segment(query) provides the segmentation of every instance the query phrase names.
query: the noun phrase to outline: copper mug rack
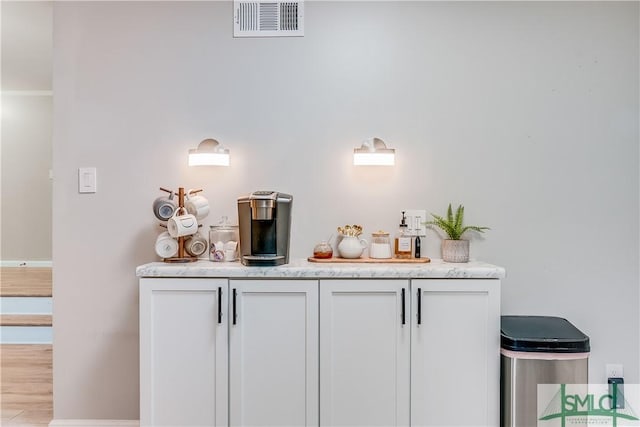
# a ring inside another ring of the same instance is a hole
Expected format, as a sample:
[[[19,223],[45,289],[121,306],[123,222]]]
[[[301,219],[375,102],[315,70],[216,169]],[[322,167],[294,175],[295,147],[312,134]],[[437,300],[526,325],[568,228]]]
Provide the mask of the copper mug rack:
[[[165,263],[180,263],[195,262],[198,258],[190,255],[186,252],[184,244],[185,242],[185,236],[177,237],[178,243],[178,252],[177,256],[162,259]],[[178,207],[176,208],[178,212],[178,216],[184,215],[186,211],[184,204],[185,195],[185,191],[184,187],[179,187],[178,191],[174,191],[161,187],[160,190],[172,194],[178,194]],[[194,190],[190,190],[189,194],[194,194],[204,191],[201,189]],[[160,223],[160,227],[166,227],[165,225]],[[203,225],[198,224],[198,228]]]

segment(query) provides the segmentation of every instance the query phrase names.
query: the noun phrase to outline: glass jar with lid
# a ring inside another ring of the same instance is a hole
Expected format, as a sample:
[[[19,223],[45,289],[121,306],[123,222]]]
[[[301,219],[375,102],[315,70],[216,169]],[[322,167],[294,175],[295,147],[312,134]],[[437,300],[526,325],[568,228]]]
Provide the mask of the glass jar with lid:
[[[388,259],[392,257],[392,253],[390,240],[389,233],[381,230],[376,232],[372,233],[372,237],[371,244],[369,248],[369,257],[376,259]]]
[[[313,250],[313,258],[324,259],[332,258],[333,254],[333,250],[331,246],[327,240],[324,240],[317,244],[316,244]]]
[[[229,262],[238,260],[239,248],[239,229],[237,225],[230,225],[226,216],[223,216],[218,226],[210,226],[209,237],[209,259],[216,262],[225,261]]]

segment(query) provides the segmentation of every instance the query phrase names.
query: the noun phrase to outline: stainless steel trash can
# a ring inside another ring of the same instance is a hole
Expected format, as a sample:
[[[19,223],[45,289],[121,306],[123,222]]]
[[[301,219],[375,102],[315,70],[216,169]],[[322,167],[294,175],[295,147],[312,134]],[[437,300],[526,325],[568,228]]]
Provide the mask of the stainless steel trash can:
[[[588,360],[590,348],[589,337],[565,319],[557,317],[541,316],[502,316],[501,321],[501,427],[536,427],[538,418],[537,407],[537,396],[538,384],[588,384]]]

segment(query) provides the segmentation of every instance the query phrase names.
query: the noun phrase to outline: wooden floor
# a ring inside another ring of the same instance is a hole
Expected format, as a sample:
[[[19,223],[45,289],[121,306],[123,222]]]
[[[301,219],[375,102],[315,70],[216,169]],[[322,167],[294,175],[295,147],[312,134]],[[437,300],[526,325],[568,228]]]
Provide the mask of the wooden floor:
[[[1,393],[0,414],[2,426],[21,426],[46,427],[53,417],[52,386],[52,345],[20,344],[1,344],[0,349],[0,367]]]
[[[52,379],[52,345],[30,344],[0,344],[0,424],[4,427],[46,427],[53,418]],[[52,293],[52,279],[51,268],[2,267],[0,271],[0,297],[50,297]],[[51,326],[51,315],[1,315],[0,324],[7,326]]]

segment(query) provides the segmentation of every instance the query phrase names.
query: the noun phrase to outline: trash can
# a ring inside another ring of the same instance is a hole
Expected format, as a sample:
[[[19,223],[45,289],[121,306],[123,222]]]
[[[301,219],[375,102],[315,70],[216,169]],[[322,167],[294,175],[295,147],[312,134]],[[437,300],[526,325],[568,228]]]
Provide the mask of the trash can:
[[[590,346],[588,337],[564,318],[544,316],[510,316],[501,317],[501,427],[536,427],[538,418],[537,397],[538,384],[588,384],[588,361]]]

